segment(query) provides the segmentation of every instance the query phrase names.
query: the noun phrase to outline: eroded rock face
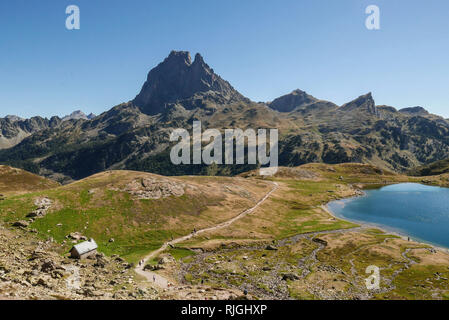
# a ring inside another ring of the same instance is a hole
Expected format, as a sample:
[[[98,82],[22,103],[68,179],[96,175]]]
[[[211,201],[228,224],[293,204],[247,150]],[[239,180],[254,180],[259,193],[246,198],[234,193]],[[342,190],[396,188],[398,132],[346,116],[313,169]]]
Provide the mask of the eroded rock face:
[[[167,180],[148,178],[134,180],[125,187],[125,191],[128,192],[139,199],[157,199],[166,198],[172,196],[179,197],[184,195],[184,190],[185,186],[184,184]]]

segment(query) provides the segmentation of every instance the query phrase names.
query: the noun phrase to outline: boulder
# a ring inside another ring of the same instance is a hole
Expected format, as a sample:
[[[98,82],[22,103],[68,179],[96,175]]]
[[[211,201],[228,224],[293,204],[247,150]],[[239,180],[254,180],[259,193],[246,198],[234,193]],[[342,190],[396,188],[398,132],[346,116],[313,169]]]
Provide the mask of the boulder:
[[[29,222],[23,220],[19,220],[21,221],[18,221],[14,223],[13,224],[14,227],[22,227],[24,228],[29,226]]]
[[[301,279],[295,274],[291,273],[287,273],[282,276],[282,280],[285,281],[289,280],[292,281],[293,281]]]
[[[34,211],[30,213],[25,217],[29,218],[33,218],[38,216],[38,214]]]
[[[42,272],[49,273],[57,268],[55,264],[52,260],[48,259],[42,264],[41,269]]]
[[[327,246],[328,243],[326,243],[328,242],[319,238],[315,238],[314,237],[313,242],[326,246]]]
[[[169,263],[170,263],[170,259],[166,258],[168,257],[164,257],[160,259],[158,263],[161,265],[163,265]]]

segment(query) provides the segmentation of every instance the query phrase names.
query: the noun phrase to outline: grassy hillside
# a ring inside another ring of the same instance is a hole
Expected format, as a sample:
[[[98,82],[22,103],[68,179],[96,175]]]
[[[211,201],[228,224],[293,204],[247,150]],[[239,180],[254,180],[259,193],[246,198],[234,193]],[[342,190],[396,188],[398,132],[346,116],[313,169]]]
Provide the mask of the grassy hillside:
[[[9,167],[11,166],[0,165],[0,194],[6,194],[23,193],[47,189],[57,187],[59,184],[56,182],[39,176],[20,169]]]
[[[137,260],[166,241],[190,233],[194,228],[198,229],[217,224],[231,218],[254,204],[270,189],[270,185],[262,181],[251,181],[241,178],[235,179],[223,177],[182,177],[174,179],[144,173],[128,171],[108,171],[71,184],[43,191],[14,196],[0,202],[0,216],[8,225],[19,220],[30,221],[29,229],[35,229],[42,238],[52,237],[68,250],[72,244],[72,240],[65,237],[71,233],[77,232],[89,238],[94,238],[99,245],[101,251],[107,254],[119,254],[131,261]],[[48,199],[52,202],[47,213],[42,217],[27,219],[28,214],[37,208],[40,199]]]

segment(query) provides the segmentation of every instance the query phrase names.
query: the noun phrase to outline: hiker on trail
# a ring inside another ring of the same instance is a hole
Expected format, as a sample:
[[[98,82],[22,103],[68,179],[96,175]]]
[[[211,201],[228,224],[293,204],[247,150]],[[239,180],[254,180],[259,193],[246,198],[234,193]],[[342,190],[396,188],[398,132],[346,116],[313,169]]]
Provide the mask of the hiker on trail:
[[[156,280],[156,278],[154,274],[153,276],[153,282],[157,281]]]
[[[244,295],[247,296],[248,294],[248,292],[246,288],[244,291]]]
[[[196,228],[194,228],[193,232],[195,235],[196,231]]]
[[[204,283],[204,279],[201,279],[201,285],[205,284]]]

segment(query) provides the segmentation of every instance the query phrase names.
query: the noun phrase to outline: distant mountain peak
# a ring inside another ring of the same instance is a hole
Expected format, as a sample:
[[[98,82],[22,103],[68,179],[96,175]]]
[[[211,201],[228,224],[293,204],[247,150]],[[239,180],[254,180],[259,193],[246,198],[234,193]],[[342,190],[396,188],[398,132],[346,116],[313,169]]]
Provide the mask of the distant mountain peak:
[[[208,66],[200,54],[196,54],[193,63],[189,52],[185,51],[172,51],[168,57],[161,63],[149,72],[147,79],[140,92],[133,101],[133,104],[139,107],[144,113],[151,114],[157,114],[163,112],[168,104],[176,103],[193,97],[199,94],[205,96],[209,95],[222,102],[233,102],[245,99],[242,95],[233,88],[230,84],[215,73],[213,69]]]
[[[269,107],[280,112],[290,112],[297,108],[302,106],[308,104],[318,101],[316,98],[299,89],[297,89],[286,95],[280,97],[276,99],[269,103]]]
[[[348,103],[347,103],[340,107],[340,110],[345,111],[363,110],[368,112],[374,115],[379,116],[379,113],[374,100],[371,92],[367,93],[367,94],[360,96],[354,100]]]
[[[10,120],[12,122],[20,121],[24,120],[24,119],[18,116],[14,115],[8,115],[4,118]]]
[[[69,115],[64,116],[62,119],[62,121],[76,120],[82,119],[89,120],[95,117],[96,116],[92,113],[87,116],[85,113],[80,110],[76,110]]]

